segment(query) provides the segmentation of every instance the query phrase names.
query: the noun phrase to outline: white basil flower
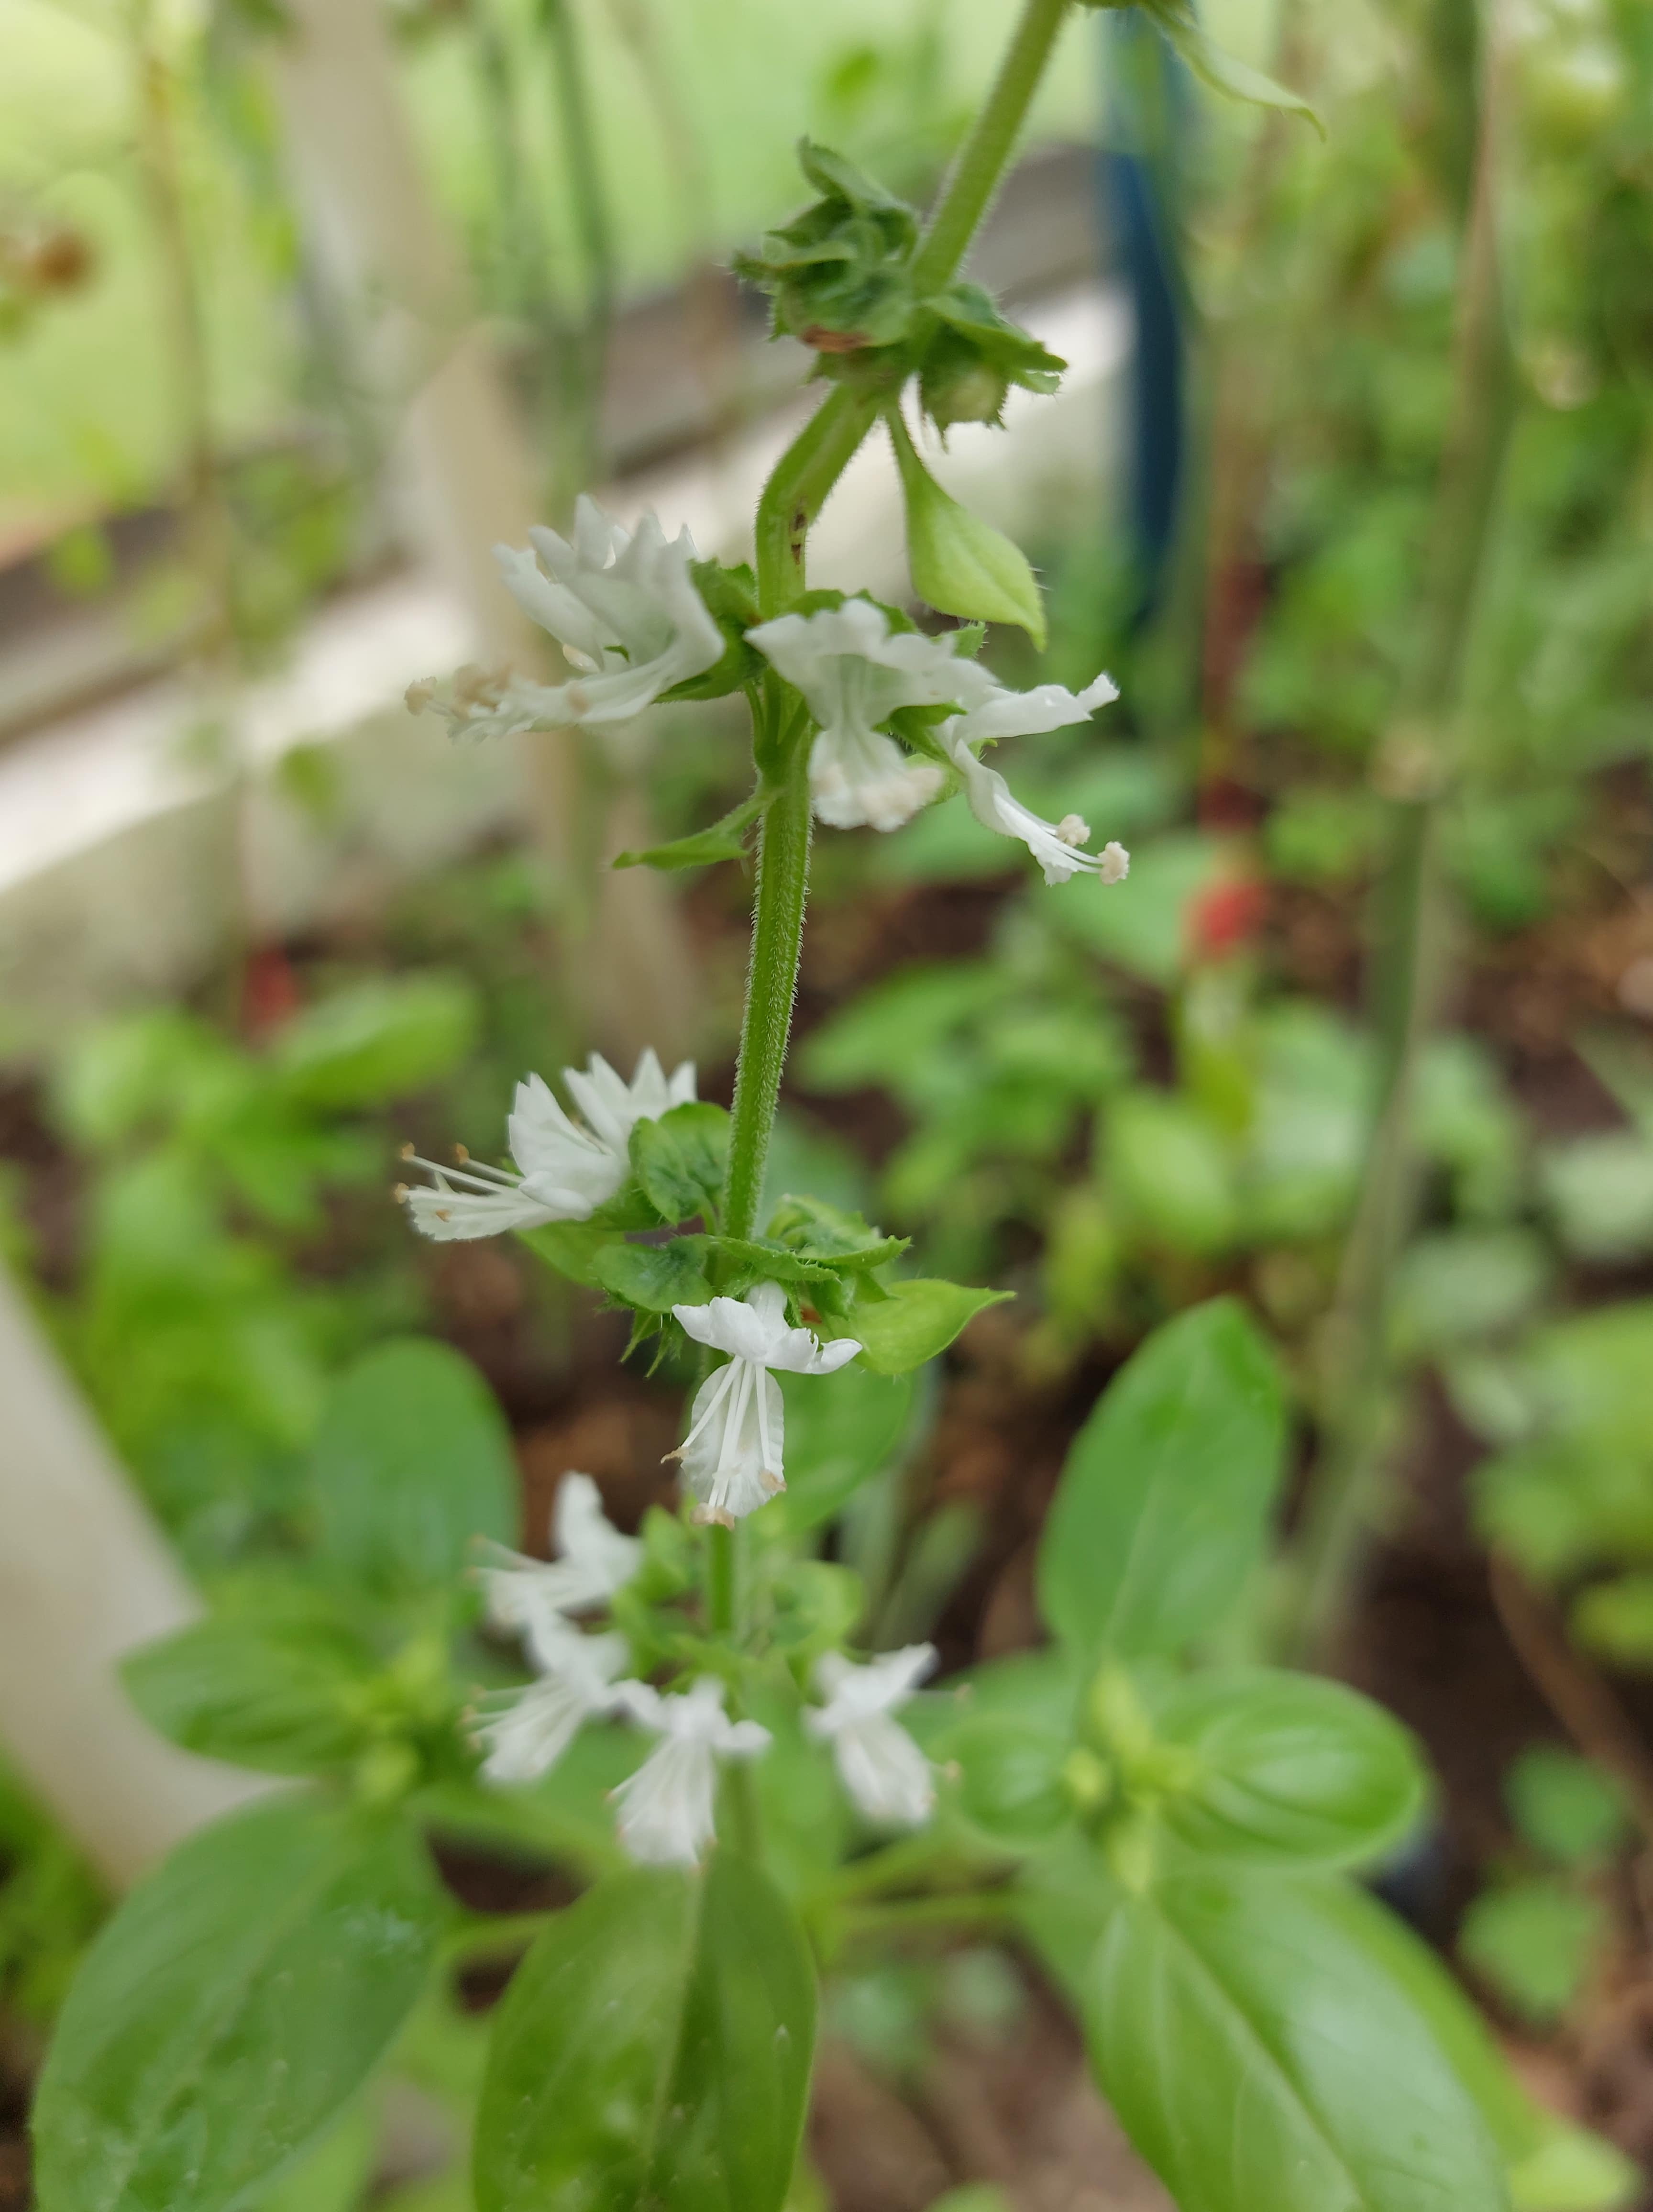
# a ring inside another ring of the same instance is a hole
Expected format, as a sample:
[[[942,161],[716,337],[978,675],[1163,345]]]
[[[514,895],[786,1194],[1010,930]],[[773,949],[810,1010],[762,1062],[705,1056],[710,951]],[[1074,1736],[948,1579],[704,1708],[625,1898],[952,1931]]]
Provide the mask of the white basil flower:
[[[578,500],[572,544],[545,527],[531,529],[531,548],[495,548],[507,587],[527,616],[556,639],[576,673],[568,683],[554,687],[467,670],[445,687],[424,683],[410,688],[409,707],[442,713],[461,738],[507,736],[533,728],[622,723],[638,716],[664,692],[712,667],[725,651],[725,640],[689,573],[697,554],[687,530],[668,542],[655,515],[647,513],[630,533],[611,521],[584,495]]]
[[[858,1340],[843,1337],[823,1346],[809,1330],[786,1322],[784,1291],[772,1281],[749,1289],[744,1298],[716,1297],[705,1305],[675,1305],[673,1316],[693,1340],[730,1355],[701,1387],[692,1405],[690,1431],[678,1453],[686,1486],[700,1504],[696,1519],[728,1524],[757,1509],[783,1488],[784,1415],[781,1392],[770,1370],[821,1376],[841,1369],[861,1350]]]
[[[623,1684],[621,1701],[634,1719],[660,1735],[661,1741],[640,1768],[611,1794],[617,1804],[619,1838],[630,1856],[646,1864],[694,1866],[714,1836],[714,1802],[716,1759],[756,1756],[769,1747],[770,1732],[752,1721],[731,1722],[725,1712],[723,1685],[714,1677],[702,1676],[684,1694],[665,1697],[641,1681]]]
[[[827,1703],[805,1711],[806,1726],[820,1740],[830,1742],[841,1778],[852,1801],[868,1820],[881,1826],[917,1827],[930,1817],[935,1796],[929,1762],[911,1736],[890,1716],[910,1698],[920,1682],[932,1671],[938,1656],[933,1644],[910,1646],[858,1666],[836,1652],[822,1655],[814,1669],[814,1684]]]
[[[541,1677],[520,1690],[502,1692],[483,1700],[475,1738],[487,1750],[481,1773],[495,1784],[523,1784],[544,1775],[557,1762],[585,1722],[614,1712],[624,1703],[623,1686],[617,1683],[629,1657],[625,1638],[618,1634],[586,1636],[562,1620],[554,1629],[549,1618],[537,1624],[532,1644]]]
[[[605,1516],[597,1485],[588,1474],[573,1471],[565,1474],[557,1491],[552,1524],[556,1558],[546,1563],[494,1544],[485,1547],[488,1563],[477,1570],[490,1621],[496,1626],[520,1633],[538,1662],[547,1664],[541,1645],[559,1651],[568,1626],[563,1617],[604,1603],[635,1577],[642,1561],[643,1544],[616,1529]]]
[[[584,1220],[617,1190],[628,1174],[629,1133],[639,1121],[653,1119],[696,1097],[696,1066],[684,1061],[667,1078],[652,1048],[644,1050],[629,1085],[598,1054],[591,1056],[586,1072],[564,1068],[563,1080],[586,1120],[583,1127],[568,1115],[541,1077],[532,1074],[518,1085],[507,1124],[508,1148],[520,1172],[514,1173],[468,1160],[460,1167],[444,1167],[409,1152],[404,1157],[431,1175],[433,1187],[400,1189],[416,1229],[439,1242],[472,1239],[557,1221]]]
[[[747,638],[803,696],[819,728],[809,759],[813,811],[820,821],[842,829],[867,824],[886,831],[900,827],[937,794],[944,777],[935,764],[913,759],[879,726],[905,706],[958,704],[963,684],[981,672],[957,656],[955,633],[939,637],[891,630],[884,611],[865,599],[851,598],[840,607],[780,617],[747,631]]]
[[[1001,773],[986,767],[970,749],[965,716],[940,726],[939,738],[963,780],[967,801],[975,817],[991,831],[1020,840],[1041,866],[1047,885],[1062,884],[1078,872],[1094,873],[1105,885],[1121,882],[1128,873],[1129,854],[1117,841],[1110,841],[1098,855],[1083,850],[1092,833],[1080,816],[1070,813],[1056,824],[1046,822],[1015,799]]]

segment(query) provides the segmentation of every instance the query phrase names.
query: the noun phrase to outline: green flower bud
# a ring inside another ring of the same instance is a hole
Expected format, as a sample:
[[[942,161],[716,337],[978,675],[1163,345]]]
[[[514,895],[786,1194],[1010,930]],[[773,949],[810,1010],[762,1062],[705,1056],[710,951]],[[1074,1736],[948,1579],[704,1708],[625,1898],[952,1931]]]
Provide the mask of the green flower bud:
[[[1062,1765],[1061,1779],[1070,1798],[1081,1814],[1091,1814],[1105,1806],[1114,1791],[1114,1775],[1107,1765],[1086,1747],[1074,1747]]]

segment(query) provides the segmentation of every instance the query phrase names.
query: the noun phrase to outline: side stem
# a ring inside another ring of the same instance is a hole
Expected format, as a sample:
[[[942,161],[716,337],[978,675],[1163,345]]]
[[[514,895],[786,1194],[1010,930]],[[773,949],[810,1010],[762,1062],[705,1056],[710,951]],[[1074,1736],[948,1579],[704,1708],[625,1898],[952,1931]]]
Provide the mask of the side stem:
[[[1419,641],[1377,770],[1392,800],[1390,854],[1378,897],[1372,995],[1382,1056],[1378,1109],[1372,1149],[1326,1336],[1322,1365],[1323,1444],[1302,1533],[1287,1569],[1287,1645],[1298,1658],[1323,1659],[1370,1540],[1391,1398],[1387,1338],[1393,1274],[1415,1214],[1417,1167],[1410,1122],[1418,1066],[1443,993],[1449,936],[1441,834],[1455,767],[1454,720],[1515,412],[1515,389],[1498,243],[1497,165],[1502,69],[1495,43],[1483,66],[1473,187],[1465,227],[1465,277],[1456,344],[1455,414],[1438,479],[1425,561]]]

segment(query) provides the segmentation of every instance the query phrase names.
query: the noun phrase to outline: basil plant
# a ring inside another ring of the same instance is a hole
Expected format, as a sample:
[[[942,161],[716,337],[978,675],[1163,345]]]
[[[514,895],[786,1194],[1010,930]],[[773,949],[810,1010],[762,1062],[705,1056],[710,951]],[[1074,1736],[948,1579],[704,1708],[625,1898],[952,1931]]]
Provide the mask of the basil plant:
[[[509,1163],[410,1164],[410,1229],[440,1241],[508,1235],[631,1316],[632,1338],[694,1376],[678,1450],[682,1505],[623,1534],[577,1470],[561,1483],[550,1561],[516,1555],[508,1446],[491,1401],[457,1354],[421,1343],[381,1346],[337,1385],[311,1468],[319,1572],[299,1593],[253,1591],[129,1666],[141,1709],[183,1746],[289,1778],[288,1785],[190,1839],[130,1895],[94,1946],[66,2005],[40,2087],[34,2132],[40,2212],[251,2212],[300,2167],[478,1943],[478,1926],[436,1875],[432,1843],[490,1834],[572,1870],[577,1901],[511,1923],[522,1954],[489,2021],[471,2166],[477,2212],[779,2212],[800,2179],[821,1974],[849,1944],[898,1943],[906,1927],[999,1925],[1072,2001],[1103,2093],[1183,2212],[1493,2212],[1553,2150],[1454,1984],[1353,1878],[1407,1835],[1426,1787],[1405,1732],[1349,1689],[1259,1666],[1200,1663],[1242,1645],[1282,1480],[1284,1416],[1272,1358],[1234,1304],[1195,1308],[1152,1338],[1109,1389],[1072,1451],[1045,1533],[1038,1581],[1049,1646],[928,1689],[930,1648],[866,1649],[863,1590],[825,1540],[891,1454],[912,1371],[940,1352],[994,1293],[904,1273],[902,1241],[806,1193],[766,1192],[766,1166],[797,976],[813,824],[890,831],[953,793],[1035,860],[1055,897],[1129,897],[1127,855],[1075,815],[1044,821],[982,757],[995,740],[1085,721],[1115,687],[1007,689],[975,656],[988,621],[1044,631],[1038,585],[1022,552],[941,489],[913,429],[997,419],[1008,391],[1049,391],[1063,366],[959,272],[1071,3],[1027,0],[999,76],[928,224],[832,152],[804,149],[814,202],[742,264],[817,357],[825,393],[761,495],[752,569],[708,562],[650,515],[628,532],[582,499],[572,531],[501,552],[504,586],[562,647],[568,678],[550,686],[475,667],[410,695],[470,742],[533,728],[629,722],[659,701],[744,692],[752,713],[753,789],[721,823],[633,860],[667,868],[757,860],[749,988],[731,1113],[646,1052],[629,1080],[603,1063],[520,1084],[508,1114]],[[806,581],[808,531],[852,456],[881,432],[899,466],[915,596],[951,627]],[[499,1638],[514,1639],[531,1676],[465,1699]],[[1200,44],[1206,74],[1255,97],[1274,90]],[[1169,5],[1158,13],[1185,44],[1204,34]],[[477,1591],[497,1638],[475,1639]]]

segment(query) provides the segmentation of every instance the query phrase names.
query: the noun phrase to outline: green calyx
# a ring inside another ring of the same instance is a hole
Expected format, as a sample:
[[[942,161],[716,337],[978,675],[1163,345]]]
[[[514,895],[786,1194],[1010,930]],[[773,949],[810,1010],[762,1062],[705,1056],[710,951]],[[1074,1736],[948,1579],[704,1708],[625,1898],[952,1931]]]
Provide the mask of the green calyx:
[[[916,214],[839,155],[805,139],[799,149],[800,164],[822,196],[788,226],[767,236],[758,253],[736,257],[735,272],[770,293],[775,333],[794,336],[817,350],[817,374],[839,380],[859,380],[890,393],[916,376],[921,407],[942,430],[962,421],[998,423],[1012,386],[1042,393],[1054,392],[1066,363],[1004,314],[980,284],[957,282],[930,290],[915,275],[919,238]]]

